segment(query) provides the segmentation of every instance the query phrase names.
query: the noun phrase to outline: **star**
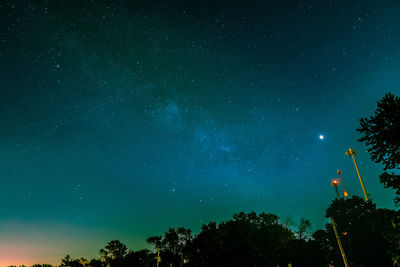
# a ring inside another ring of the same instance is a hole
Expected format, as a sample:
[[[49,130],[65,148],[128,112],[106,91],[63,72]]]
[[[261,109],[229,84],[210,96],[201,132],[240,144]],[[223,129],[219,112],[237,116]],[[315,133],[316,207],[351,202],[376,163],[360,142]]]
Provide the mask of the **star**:
[[[319,135],[319,139],[322,140],[324,139],[324,135]]]

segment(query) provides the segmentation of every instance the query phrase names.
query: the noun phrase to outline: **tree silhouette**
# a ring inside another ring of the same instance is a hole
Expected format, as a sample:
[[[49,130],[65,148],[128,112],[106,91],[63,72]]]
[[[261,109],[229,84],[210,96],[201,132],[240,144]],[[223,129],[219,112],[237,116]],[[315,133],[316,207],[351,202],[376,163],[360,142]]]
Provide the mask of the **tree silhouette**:
[[[105,262],[107,265],[114,266],[118,266],[122,264],[127,253],[127,247],[119,241],[117,240],[113,240],[108,243],[105,248],[100,250],[99,254],[100,254],[101,261]]]
[[[147,243],[152,244],[156,249],[160,249],[162,245],[162,236],[152,236],[146,239]]]
[[[371,159],[376,162],[384,165],[384,171],[380,176],[380,180],[386,188],[391,188],[395,190],[396,194],[395,201],[396,205],[400,205],[400,176],[398,171],[400,168],[400,98],[388,92],[377,104],[377,108],[373,116],[362,118],[360,120],[360,128],[356,129],[363,135],[359,140],[369,146],[368,151],[371,155]],[[386,170],[392,170],[389,172]]]
[[[332,246],[337,244],[335,243],[331,243],[329,238],[329,234],[327,230],[325,230],[319,229],[312,234],[312,240],[311,238],[312,246],[314,246],[318,251],[319,249],[319,257],[322,257],[321,262],[328,263],[332,263],[332,258],[339,259],[341,258],[340,254],[335,253],[336,249]],[[340,265],[341,261],[339,264],[335,264],[335,266]],[[328,223],[327,227],[331,227]]]
[[[173,264],[173,266],[180,266],[189,256],[188,254],[189,252],[187,248],[192,240],[192,231],[183,227],[176,228],[169,228],[168,232],[165,232],[163,236],[157,236],[149,237],[147,240],[148,243],[154,245],[155,248],[160,250],[160,254],[162,259],[162,265],[167,264]]]
[[[104,265],[100,260],[96,259],[92,259],[90,262],[90,265],[88,266],[93,267],[104,267]]]
[[[71,266],[72,259],[70,255],[68,253],[61,261],[61,266]]]
[[[273,214],[262,213],[258,214],[254,212],[246,213],[242,212],[234,215],[232,220],[219,223],[212,222],[207,225],[203,225],[201,231],[193,240],[190,250],[192,251],[189,266],[272,266],[289,264],[289,245],[290,241],[295,238],[294,233],[288,228],[279,223],[279,217]]]
[[[356,195],[348,199],[335,199],[326,211],[326,218],[332,217],[336,221],[337,227],[348,261],[351,266],[392,266],[392,258],[389,252],[394,249],[384,236],[388,233],[388,226],[390,226],[390,219],[393,214],[387,214],[385,210],[381,209],[377,209],[375,204],[371,201],[366,202],[361,198]],[[327,229],[332,246],[336,248],[337,255],[339,255],[335,237],[331,226],[327,224]]]
[[[125,263],[127,266],[136,267],[146,267],[155,266],[154,261],[156,254],[146,249],[142,249],[144,250],[134,251],[129,251],[125,258]]]
[[[298,227],[298,233],[297,231],[300,240],[302,240],[303,239],[305,234],[307,234],[307,233],[311,227],[311,223],[310,220],[303,218],[301,218]]]
[[[64,266],[77,267],[81,267],[83,266],[80,261],[79,259],[72,259],[70,255],[67,254],[61,261],[61,265],[59,266]]]
[[[212,222],[202,226],[200,233],[194,237],[190,229],[180,228],[171,228],[162,235],[150,237],[146,240],[160,251],[162,260],[159,267],[176,266],[196,267],[217,266],[286,266],[290,263],[297,267],[317,267],[332,264],[336,266],[342,266],[341,257],[331,225],[327,224],[325,230],[318,230],[310,236],[304,237],[311,225],[309,220],[302,218],[298,226],[299,230],[296,234],[287,226],[281,223],[278,216],[268,213],[242,212],[234,215],[232,219],[218,223]],[[326,211],[326,217],[331,217],[335,219],[349,262],[353,266],[391,266],[398,259],[400,246],[400,234],[393,225],[400,224],[398,211],[383,209],[377,209],[375,204],[371,201],[365,202],[361,197],[353,197],[349,199],[335,199]],[[100,250],[101,261],[93,258],[88,265],[87,259],[73,259],[68,255],[62,259],[61,266],[120,267],[146,267],[155,266],[157,253],[148,250],[130,251],[120,242],[116,240],[109,242],[105,248]],[[42,267],[41,264],[34,267]]]
[[[84,267],[89,266],[90,262],[89,260],[82,257],[79,259],[79,261],[80,265]]]

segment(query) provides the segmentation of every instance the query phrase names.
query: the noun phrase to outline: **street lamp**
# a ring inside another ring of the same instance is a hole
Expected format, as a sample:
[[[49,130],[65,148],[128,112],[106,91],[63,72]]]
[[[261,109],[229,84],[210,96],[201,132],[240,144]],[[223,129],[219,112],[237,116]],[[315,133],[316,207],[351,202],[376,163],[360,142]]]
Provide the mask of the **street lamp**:
[[[332,186],[335,190],[337,197],[338,198],[340,198],[340,196],[337,186],[338,188],[339,182],[339,180],[335,179],[333,179],[331,183]]]

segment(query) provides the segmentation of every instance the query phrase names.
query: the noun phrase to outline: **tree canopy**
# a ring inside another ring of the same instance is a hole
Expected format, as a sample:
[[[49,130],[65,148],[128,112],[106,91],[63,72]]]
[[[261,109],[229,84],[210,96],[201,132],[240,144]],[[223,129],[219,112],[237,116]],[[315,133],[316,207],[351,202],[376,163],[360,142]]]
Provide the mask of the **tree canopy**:
[[[123,260],[127,253],[127,247],[119,241],[117,240],[113,240],[108,243],[105,248],[100,250],[100,254],[101,260],[107,264],[112,265],[116,265],[120,264]]]
[[[183,227],[169,229],[161,235],[147,238],[147,242],[155,248],[152,250],[144,249],[136,251],[128,250],[124,244],[117,240],[110,241],[99,253],[100,259],[87,260],[83,258],[73,259],[69,254],[61,260],[61,266],[84,267],[149,267],[156,266],[158,250],[160,254],[161,260],[159,267],[179,266],[194,267],[223,266],[286,266],[290,263],[297,267],[327,266],[331,263],[335,266],[342,266],[341,256],[331,224],[326,224],[325,229],[318,230],[311,235],[306,234],[311,225],[309,220],[302,218],[295,230],[281,222],[278,216],[270,213],[240,212],[227,221],[205,223],[198,234],[193,235],[191,230]],[[353,266],[392,266],[400,254],[400,232],[393,226],[399,223],[399,211],[384,209],[378,209],[372,201],[365,202],[362,198],[355,196],[348,199],[335,199],[326,211],[326,218],[334,217],[349,263]],[[35,265],[40,267],[49,265]]]
[[[400,138],[400,98],[388,92],[382,99],[378,101],[376,109],[373,116],[360,118],[360,128],[356,129],[363,135],[359,140],[369,146],[368,151],[371,155],[371,159],[376,162],[384,165],[384,171],[380,176],[380,180],[384,185],[385,187],[394,189],[396,193],[395,204],[400,205]]]
[[[353,266],[392,266],[392,257],[391,252],[394,253],[396,248],[392,246],[386,236],[393,231],[391,227],[391,221],[395,216],[396,213],[392,213],[384,209],[377,209],[375,204],[371,201],[365,201],[361,197],[353,196],[348,199],[343,198],[335,199],[327,209],[326,214],[327,218],[333,218],[336,222],[339,234],[350,265]],[[328,224],[327,229],[330,234],[331,243],[335,241],[335,237],[332,230],[332,226]]]

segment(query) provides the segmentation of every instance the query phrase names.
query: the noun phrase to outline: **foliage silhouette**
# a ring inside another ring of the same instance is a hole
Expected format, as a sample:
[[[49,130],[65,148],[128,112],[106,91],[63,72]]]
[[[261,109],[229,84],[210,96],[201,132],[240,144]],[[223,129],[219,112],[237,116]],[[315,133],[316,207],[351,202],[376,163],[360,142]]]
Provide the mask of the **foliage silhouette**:
[[[124,258],[126,256],[127,252],[127,247],[119,241],[117,240],[113,240],[108,243],[105,248],[100,250],[100,253],[99,251],[101,261],[110,266],[119,266],[123,264]]]
[[[70,255],[67,254],[62,260],[60,267],[61,266],[79,267],[83,267],[83,266],[80,261],[79,259],[72,259]]]
[[[311,228],[311,224],[310,220],[303,218],[301,218],[298,226],[298,230],[297,234],[298,234],[300,240],[302,240],[303,239],[305,234],[307,234],[308,230]]]
[[[332,217],[336,222],[338,230],[348,261],[351,266],[392,266],[392,258],[389,252],[395,249],[384,236],[390,233],[390,221],[396,214],[384,209],[377,209],[375,204],[371,201],[366,202],[360,197],[354,196],[348,199],[335,199],[331,204],[326,211],[326,218]],[[336,240],[331,226],[327,224],[327,229],[330,241],[333,247]]]
[[[176,228],[171,228],[161,236],[157,236],[149,237],[147,240],[148,243],[154,245],[155,248],[160,250],[160,255],[163,262],[167,262],[173,264],[173,266],[178,266],[188,259],[189,256],[188,251],[188,247],[192,241],[192,232],[190,229],[186,229],[182,227]]]
[[[316,257],[309,257],[313,254],[320,252],[316,250],[311,252],[309,242],[304,240],[299,240],[301,244],[293,242],[298,239],[296,239],[294,232],[279,222],[279,217],[273,214],[262,213],[258,214],[254,212],[246,213],[242,212],[233,216],[232,220],[219,223],[211,222],[207,225],[203,225],[200,233],[191,240],[193,241],[188,243],[185,266],[268,266],[287,265],[290,261],[297,266],[323,266],[325,262],[315,262]],[[309,253],[297,255],[291,249],[297,247],[301,247]],[[318,258],[324,260],[321,254]]]
[[[388,92],[377,104],[377,108],[373,116],[362,118],[360,120],[360,128],[356,129],[363,135],[359,140],[369,146],[368,151],[371,155],[371,159],[376,162],[384,165],[384,172],[380,176],[380,180],[384,185],[385,187],[394,189],[396,193],[396,196],[394,200],[397,205],[400,205],[400,177],[399,173],[400,167],[400,98]],[[392,170],[389,172],[386,170]]]
[[[363,136],[358,140],[369,146],[368,151],[371,155],[371,159],[376,162],[384,165],[384,171],[380,176],[380,182],[387,188],[391,188],[395,190],[395,196],[394,201],[397,206],[400,206],[400,130],[400,98],[393,94],[387,93],[382,99],[378,101],[376,109],[373,116],[362,118],[360,120],[360,128],[358,130]],[[394,249],[390,250],[396,266],[400,266],[400,215],[391,215],[391,228],[393,233],[385,236]],[[385,213],[391,213],[387,209]]]
[[[155,260],[156,254],[146,249],[142,249],[144,250],[134,251],[130,251],[125,257],[125,263],[127,266],[138,267],[150,267],[155,266]]]

